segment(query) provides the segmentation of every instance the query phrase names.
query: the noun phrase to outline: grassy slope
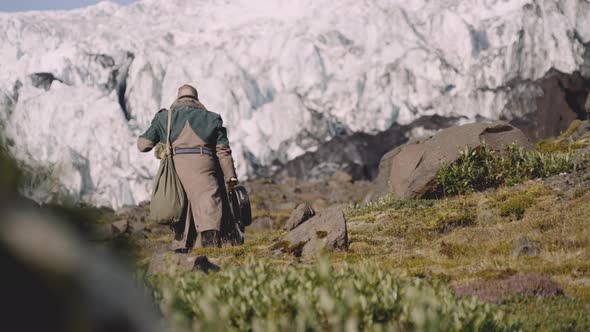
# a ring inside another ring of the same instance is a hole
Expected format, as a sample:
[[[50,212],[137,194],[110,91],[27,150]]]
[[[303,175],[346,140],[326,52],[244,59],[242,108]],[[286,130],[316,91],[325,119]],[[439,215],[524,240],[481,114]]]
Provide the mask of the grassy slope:
[[[531,181],[517,187],[507,188],[434,201],[403,201],[387,198],[366,206],[351,207],[346,212],[349,230],[350,247],[348,252],[332,252],[326,256],[333,265],[354,265],[371,262],[383,268],[403,275],[431,280],[441,280],[452,285],[460,285],[479,280],[493,280],[521,273],[533,273],[549,276],[564,289],[565,296],[546,299],[509,299],[502,302],[505,310],[524,322],[525,330],[590,330],[590,321],[585,318],[590,312],[590,207],[590,192],[582,192],[570,197],[564,197],[539,181]],[[218,249],[197,249],[192,253],[207,255],[214,261],[226,267],[243,264],[250,259],[266,259],[278,266],[307,262],[285,254],[278,255],[270,249],[284,232],[279,230],[249,232],[248,242],[243,246]],[[532,257],[515,257],[512,249],[522,236],[538,242],[542,253]],[[282,216],[285,211],[267,212],[271,217]]]
[[[563,330],[570,327],[579,330],[590,330],[590,322],[585,318],[590,312],[590,207],[587,203],[590,195],[586,193],[571,199],[562,199],[558,194],[538,183],[532,182],[518,188],[502,189],[494,192],[474,194],[435,202],[416,207],[398,207],[398,201],[383,202],[383,206],[375,207],[374,211],[350,212],[351,248],[350,253],[338,255],[341,260],[352,261],[369,259],[411,275],[444,280],[456,285],[478,280],[498,279],[519,273],[535,273],[549,276],[560,284],[569,298],[546,299],[542,301],[521,299],[507,302],[504,308],[527,323],[527,329]],[[536,257],[515,257],[512,249],[522,236],[537,241],[542,252]],[[387,208],[388,204],[396,207]]]
[[[401,201],[388,197],[369,204],[352,206],[346,210],[350,243],[349,251],[326,253],[327,260],[334,266],[361,266],[367,261],[396,274],[459,286],[477,282],[503,279],[513,275],[530,273],[548,276],[560,285],[566,295],[543,299],[515,297],[502,299],[499,305],[514,318],[522,320],[524,330],[581,331],[590,330],[590,250],[590,208],[589,204],[590,192],[584,187],[567,196],[538,179],[517,186],[437,200]],[[250,192],[256,193],[253,197],[254,215],[270,217],[274,222],[273,230],[248,231],[248,240],[244,246],[219,249],[196,249],[193,254],[208,255],[211,260],[227,268],[244,264],[251,259],[269,261],[275,266],[298,265],[312,263],[286,254],[278,254],[270,248],[286,233],[279,228],[289,215],[290,209],[281,205],[287,202],[313,202],[324,197],[324,205],[360,200],[367,186],[358,189],[350,183],[331,183],[292,191],[294,185],[263,183],[250,183]],[[513,254],[516,243],[524,237],[536,242],[541,250],[539,255],[518,257]],[[563,137],[555,141],[543,141],[542,151],[567,151]],[[165,242],[170,240],[165,236],[154,240]]]

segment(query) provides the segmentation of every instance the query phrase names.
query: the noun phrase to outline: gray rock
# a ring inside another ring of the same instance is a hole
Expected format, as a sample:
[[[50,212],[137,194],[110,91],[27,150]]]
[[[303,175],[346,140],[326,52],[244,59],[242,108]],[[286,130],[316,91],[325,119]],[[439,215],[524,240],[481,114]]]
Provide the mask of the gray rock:
[[[541,249],[537,242],[531,240],[526,237],[521,237],[517,242],[514,248],[513,253],[513,257],[530,256],[535,256],[540,255]]]
[[[374,183],[373,189],[367,194],[364,200],[367,203],[374,200],[384,196],[390,192],[390,185],[389,181],[391,170],[392,161],[395,156],[401,151],[403,147],[407,145],[418,144],[423,141],[419,139],[413,139],[404,145],[399,146],[386,153],[380,160],[378,170],[378,174],[375,180],[373,181]],[[429,137],[424,139],[431,138]]]
[[[129,225],[127,220],[119,220],[121,221],[117,221],[111,224],[113,235],[116,236],[123,234],[128,230],[129,226]]]
[[[327,250],[331,250],[335,249],[346,250],[348,246],[348,237],[345,217],[340,207],[334,207],[318,212],[318,214],[289,232],[283,239],[280,244],[281,250],[290,252],[297,256],[310,257],[316,256]]]
[[[149,276],[157,274],[172,274],[178,272],[187,272],[193,269],[195,260],[195,256],[193,256],[182,254],[178,254],[171,252],[165,252],[161,253],[157,253],[153,254],[150,260],[148,269],[147,274]]]
[[[410,199],[421,198],[433,192],[436,188],[436,175],[441,167],[452,163],[458,159],[461,150],[467,147],[474,148],[482,146],[484,143],[491,148],[498,151],[513,143],[529,150],[534,148],[523,132],[509,124],[502,122],[476,123],[448,128],[425,140],[407,144],[387,154],[383,159],[380,168],[380,173],[377,179],[380,183],[376,185],[382,192],[384,183],[388,184],[388,191],[403,199]]]
[[[285,224],[283,228],[286,230],[290,231],[294,229],[315,215],[315,211],[310,205],[306,204],[300,204],[292,213],[290,217]]]

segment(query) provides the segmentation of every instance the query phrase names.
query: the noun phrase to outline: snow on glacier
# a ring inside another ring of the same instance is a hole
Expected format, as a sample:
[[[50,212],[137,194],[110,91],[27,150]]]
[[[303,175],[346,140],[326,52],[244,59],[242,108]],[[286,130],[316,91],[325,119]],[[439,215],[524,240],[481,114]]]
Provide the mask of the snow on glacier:
[[[584,66],[584,44],[590,42],[590,4],[583,0],[475,0],[471,1],[451,0],[430,1],[416,0],[235,0],[171,0],[167,1],[145,0],[124,7],[107,1],[84,9],[50,12],[0,13],[0,119],[12,153],[30,165],[51,165],[62,186],[72,196],[94,204],[118,207],[148,199],[157,162],[151,154],[138,154],[134,142],[160,108],[171,105],[178,85],[189,83],[195,84],[204,103],[210,110],[221,113],[228,128],[240,176],[252,175],[255,166],[285,161],[312,150],[335,135],[360,131],[375,133],[397,122],[406,124],[423,115],[464,116],[472,120],[477,116],[492,119],[520,116],[528,110],[506,110],[511,91],[502,87],[514,80],[539,80],[552,68],[569,74]],[[36,73],[51,73],[55,78],[49,89],[33,84],[32,75]]]

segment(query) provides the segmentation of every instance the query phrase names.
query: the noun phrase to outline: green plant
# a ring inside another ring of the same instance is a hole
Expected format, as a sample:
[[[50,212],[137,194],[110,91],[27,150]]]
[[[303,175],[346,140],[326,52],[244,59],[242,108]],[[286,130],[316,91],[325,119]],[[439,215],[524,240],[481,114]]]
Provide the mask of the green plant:
[[[399,199],[393,194],[389,194],[385,196],[365,204],[354,204],[347,207],[344,211],[347,217],[354,217],[363,215],[369,213],[375,213],[385,211],[391,209],[399,210],[402,209],[414,209],[432,206],[433,202],[428,200],[403,200]]]
[[[542,178],[564,173],[569,173],[577,170],[573,158],[573,153],[560,154],[552,153],[542,153],[535,151],[527,151],[515,145],[510,145],[501,151],[495,151],[487,146],[475,148],[466,148],[461,152],[457,161],[440,169],[437,175],[438,195],[455,195],[481,191],[488,188],[494,188],[503,185],[514,185],[529,179]]]
[[[535,202],[534,198],[529,196],[518,195],[499,203],[499,215],[503,217],[507,217],[511,216],[518,220],[523,218],[527,208],[531,207]]]

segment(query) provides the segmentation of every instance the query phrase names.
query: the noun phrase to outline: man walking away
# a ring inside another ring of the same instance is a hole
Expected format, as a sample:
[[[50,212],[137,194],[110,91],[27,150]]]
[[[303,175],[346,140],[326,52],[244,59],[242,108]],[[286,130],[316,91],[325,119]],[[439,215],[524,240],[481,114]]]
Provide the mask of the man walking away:
[[[188,202],[185,207],[180,222],[174,225],[175,237],[172,249],[179,253],[185,253],[189,251],[200,242],[203,247],[221,246],[219,233],[222,220],[222,205],[221,190],[217,177],[217,157],[223,174],[224,180],[230,190],[238,181],[226,131],[220,115],[209,111],[199,101],[197,90],[189,85],[183,85],[178,90],[177,98],[170,108],[172,115],[172,124],[170,138],[172,145],[173,159],[177,173],[186,192]],[[141,152],[148,152],[158,143],[166,144],[167,116],[167,110],[161,110],[155,116],[149,128],[138,140],[138,147]]]

